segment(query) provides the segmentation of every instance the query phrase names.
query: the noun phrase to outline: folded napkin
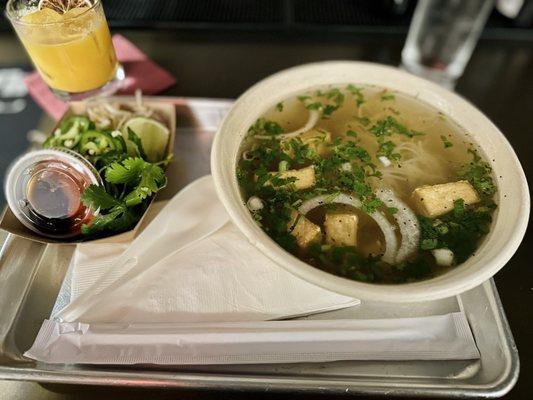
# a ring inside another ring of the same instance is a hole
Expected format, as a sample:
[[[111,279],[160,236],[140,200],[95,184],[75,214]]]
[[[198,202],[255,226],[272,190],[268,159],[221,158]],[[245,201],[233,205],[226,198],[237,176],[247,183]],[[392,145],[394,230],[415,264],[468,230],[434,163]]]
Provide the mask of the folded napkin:
[[[122,35],[116,34],[112,39],[116,54],[119,61],[124,68],[126,77],[123,82],[118,94],[130,94],[134,93],[136,89],[141,89],[144,94],[149,95],[160,92],[176,83],[175,78],[168,72],[151,60],[133,44]],[[26,75],[25,81],[29,92],[33,99],[55,120],[59,120],[68,109],[68,105],[56,97],[42,79],[37,71]]]
[[[64,321],[145,323],[152,322],[253,321],[287,318],[359,305],[359,300],[336,294],[303,281],[284,270],[255,248],[228,219],[227,215],[217,198],[211,176],[207,176],[196,181],[180,192],[159,214],[132,244],[78,244],[70,269],[70,303],[54,316]]]

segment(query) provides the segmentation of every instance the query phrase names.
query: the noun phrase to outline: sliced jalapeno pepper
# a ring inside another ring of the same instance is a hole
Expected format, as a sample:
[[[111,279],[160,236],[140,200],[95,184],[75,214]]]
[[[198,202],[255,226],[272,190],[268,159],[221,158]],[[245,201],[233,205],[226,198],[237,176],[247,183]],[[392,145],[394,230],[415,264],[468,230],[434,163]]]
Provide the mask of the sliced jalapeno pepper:
[[[60,131],[64,134],[69,131],[75,124],[80,133],[87,131],[91,126],[91,122],[87,117],[83,116],[72,116],[67,118],[62,121],[59,127]]]
[[[82,134],[79,144],[79,153],[83,155],[87,155],[91,156],[98,155],[105,153],[109,151],[117,149],[117,141],[112,137],[110,133],[106,132],[102,132],[94,130],[88,130]]]
[[[64,147],[72,149],[77,145],[80,140],[81,134],[88,129],[91,123],[88,118],[81,116],[74,116],[65,119],[60,125],[60,126],[52,135],[47,138],[43,145],[45,148],[54,147]]]

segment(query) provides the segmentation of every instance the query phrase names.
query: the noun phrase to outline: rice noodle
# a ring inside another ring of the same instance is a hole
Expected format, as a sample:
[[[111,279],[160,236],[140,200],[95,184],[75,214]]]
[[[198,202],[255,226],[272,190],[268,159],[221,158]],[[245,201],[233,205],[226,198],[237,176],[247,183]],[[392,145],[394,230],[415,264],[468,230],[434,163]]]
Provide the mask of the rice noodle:
[[[400,193],[404,193],[409,191],[423,183],[435,183],[445,181],[447,177],[445,162],[442,158],[436,156],[426,149],[421,141],[415,141],[412,139],[402,142],[396,147],[395,152],[399,153],[401,157],[400,161],[392,163],[390,166],[378,168],[382,175],[382,185],[391,188]]]
[[[420,234],[420,228],[418,220],[414,213],[402,200],[398,198],[392,190],[388,189],[381,189],[377,191],[376,196],[388,207],[393,207],[397,209],[397,212],[393,214],[393,215],[399,227],[402,238],[400,246],[395,257],[395,262],[399,263],[403,261],[417,250],[419,244]]]
[[[298,136],[314,128],[318,121],[320,117],[321,113],[317,110],[309,110],[309,117],[307,123],[301,128],[297,130],[292,132],[275,135],[257,135],[253,138],[260,139],[266,139],[266,140],[274,138],[279,140],[283,140],[293,138]]]
[[[337,194],[325,194],[314,197],[303,202],[298,209],[301,214],[305,215],[313,209],[325,204],[343,204],[351,206],[355,208],[360,209],[362,205],[361,201],[356,197],[342,193]],[[397,252],[398,244],[393,225],[388,220],[381,212],[376,211],[368,215],[378,224],[378,225],[383,233],[385,240],[385,250],[382,256],[382,260],[393,265]]]

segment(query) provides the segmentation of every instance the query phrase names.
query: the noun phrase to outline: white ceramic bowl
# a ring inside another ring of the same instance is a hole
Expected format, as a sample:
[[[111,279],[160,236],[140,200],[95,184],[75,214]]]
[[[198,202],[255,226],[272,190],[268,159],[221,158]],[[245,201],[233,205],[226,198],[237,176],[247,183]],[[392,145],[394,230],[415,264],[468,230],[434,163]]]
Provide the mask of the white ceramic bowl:
[[[523,170],[510,144],[494,124],[482,113],[463,98],[432,83],[397,69],[377,64],[360,62],[325,62],[300,66],[283,71],[265,79],[252,87],[239,98],[221,125],[214,141],[211,157],[211,166],[218,195],[233,221],[253,245],[285,269],[307,281],[335,292],[363,299],[398,302],[431,300],[455,295],[478,285],[490,278],[511,258],[524,236],[528,220],[530,206],[529,191]],[[479,146],[492,167],[498,187],[497,202],[499,206],[490,232],[475,255],[461,265],[438,277],[414,283],[392,285],[362,283],[332,275],[306,264],[280,247],[261,230],[251,217],[240,194],[236,174],[239,147],[250,125],[269,108],[281,101],[301,92],[317,86],[330,84],[339,85],[348,83],[376,85],[414,96],[438,109],[464,127]]]

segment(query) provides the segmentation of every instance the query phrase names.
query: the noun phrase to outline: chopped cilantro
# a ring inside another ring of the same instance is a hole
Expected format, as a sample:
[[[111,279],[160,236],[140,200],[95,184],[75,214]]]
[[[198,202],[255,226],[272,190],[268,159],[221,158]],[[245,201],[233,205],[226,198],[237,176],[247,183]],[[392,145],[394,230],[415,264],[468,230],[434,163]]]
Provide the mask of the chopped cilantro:
[[[404,125],[400,123],[392,116],[388,116],[387,118],[378,120],[370,129],[370,132],[374,134],[377,137],[391,136],[395,134],[406,136],[410,138],[417,136],[424,135],[424,133],[409,129]]]
[[[454,205],[453,212],[455,217],[460,217],[464,214],[466,210],[464,200],[462,199],[458,199],[454,201]]]
[[[345,89],[352,94],[355,97],[357,106],[359,107],[365,102],[365,98],[362,92],[362,88],[356,86],[352,84],[348,84]]]
[[[388,158],[390,160],[398,160],[402,157],[399,153],[395,153],[394,150],[396,148],[396,144],[394,142],[390,141],[383,141],[381,140],[377,154],[378,158],[380,156],[384,156]]]
[[[312,102],[314,103],[307,104],[306,107],[309,110],[320,110],[324,108],[324,105],[320,102]]]
[[[359,123],[365,127],[369,125],[371,122],[369,118],[367,117],[356,117],[358,116],[354,117]]]
[[[454,254],[458,263],[462,263],[472,255],[476,249],[479,241],[488,231],[492,220],[490,211],[484,206],[472,208],[466,208],[463,200],[461,199],[454,202],[454,211],[436,219],[419,216],[421,231],[420,250],[430,250],[438,248],[449,248]]]
[[[496,187],[492,178],[492,169],[489,164],[482,160],[476,150],[471,148],[467,151],[472,155],[472,162],[461,167],[458,174],[460,178],[468,180],[477,191],[482,195],[486,197],[492,197],[496,192]]]
[[[277,111],[282,112],[284,108],[283,102],[278,102],[280,103],[277,103],[276,107]]]
[[[283,128],[276,122],[268,120],[264,118],[259,118],[249,129],[248,131],[250,135],[271,135],[273,136],[284,132]]]
[[[400,116],[400,112],[396,109],[391,107],[388,107],[388,110],[392,112],[393,114],[398,116],[399,114]]]
[[[359,136],[356,134],[358,133],[352,130],[348,130],[346,133],[347,136],[351,137],[355,137]]]
[[[444,148],[449,148],[453,146],[453,144],[446,136],[442,135],[440,136],[444,146]]]
[[[388,101],[395,100],[395,95],[393,93],[387,92],[385,92],[381,94],[380,99],[382,101]]]
[[[322,118],[327,119],[344,104],[345,96],[341,90],[337,88],[333,88],[326,91],[316,90],[313,96],[306,95],[302,96],[298,96],[298,100],[302,102],[308,110],[320,110],[322,113]]]

